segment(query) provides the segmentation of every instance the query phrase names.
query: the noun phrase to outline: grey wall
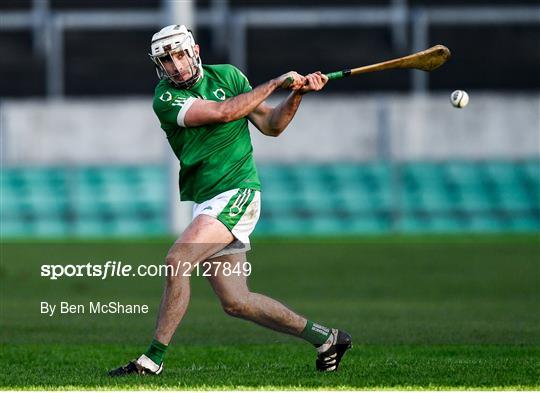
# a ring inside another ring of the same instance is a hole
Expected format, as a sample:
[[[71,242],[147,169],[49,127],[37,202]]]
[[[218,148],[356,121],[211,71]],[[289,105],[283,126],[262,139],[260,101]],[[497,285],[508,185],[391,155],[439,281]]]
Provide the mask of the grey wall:
[[[451,107],[447,96],[416,97],[409,95],[357,96],[307,95],[295,118],[283,135],[278,138],[264,137],[253,128],[253,141],[257,162],[333,161],[337,160],[360,161],[393,157],[406,160],[463,158],[470,159],[540,157],[540,95],[502,95],[476,94],[472,92],[469,106],[463,110]],[[165,137],[152,111],[150,97],[125,99],[49,101],[35,100],[8,100],[0,103],[1,134],[3,163],[9,165],[99,164],[104,163],[157,163],[170,157]],[[275,104],[281,97],[275,97],[268,101]]]
[[[2,122],[2,150],[4,154],[5,163],[16,165],[67,164],[80,164],[161,162],[167,151],[164,145],[164,136],[154,118],[150,99],[120,99],[92,100],[45,101],[38,100],[4,101],[0,107],[0,114]]]

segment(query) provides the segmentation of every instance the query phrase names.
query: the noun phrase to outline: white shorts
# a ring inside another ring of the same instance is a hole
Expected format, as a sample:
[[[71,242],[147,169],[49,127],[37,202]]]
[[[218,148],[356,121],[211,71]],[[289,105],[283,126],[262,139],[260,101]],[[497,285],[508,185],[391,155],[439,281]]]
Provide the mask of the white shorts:
[[[239,188],[227,191],[217,195],[211,199],[202,203],[193,205],[193,219],[199,215],[204,214],[216,218],[226,226],[231,232],[236,239],[219,252],[213,255],[212,258],[220,256],[245,252],[251,250],[250,245],[249,236],[253,231],[258,221],[260,214],[260,192],[255,190]]]

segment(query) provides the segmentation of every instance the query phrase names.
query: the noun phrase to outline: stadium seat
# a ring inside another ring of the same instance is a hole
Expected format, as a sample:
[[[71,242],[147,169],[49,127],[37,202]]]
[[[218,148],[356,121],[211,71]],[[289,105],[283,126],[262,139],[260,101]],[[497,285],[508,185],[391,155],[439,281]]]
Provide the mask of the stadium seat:
[[[511,187],[509,186],[497,192],[498,206],[499,209],[511,211],[525,211],[534,209],[536,207],[534,201],[526,192],[522,187]]]
[[[62,237],[69,234],[70,231],[68,222],[67,222],[61,218],[54,217],[52,218],[42,217],[35,222],[33,226],[33,233],[39,237]]]
[[[255,233],[281,235],[380,233],[396,229],[403,232],[510,231],[534,231],[538,229],[540,205],[540,161],[529,160],[518,162],[491,161],[486,162],[451,161],[447,162],[410,162],[394,167],[382,162],[314,164],[266,164],[258,166],[262,184],[262,217]],[[71,234],[79,236],[110,236],[160,234],[167,232],[167,213],[170,194],[169,173],[164,165],[141,166],[58,168],[7,168],[2,170],[0,204],[4,236],[34,236]],[[394,229],[390,218],[393,211],[403,213]]]
[[[351,214],[355,214],[364,213],[375,210],[376,208],[375,204],[370,192],[366,189],[362,187],[355,188],[347,186],[340,190],[339,196],[341,199],[341,204],[342,208]]]
[[[404,209],[408,211],[425,212],[434,214],[451,211],[455,208],[456,202],[455,197],[444,190],[435,187],[431,188],[426,188],[420,191],[402,194],[402,201]]]
[[[386,233],[391,230],[391,224],[389,219],[373,214],[366,214],[351,218],[344,223],[345,233],[350,235],[359,234]]]
[[[464,219],[451,215],[445,215],[441,216],[434,216],[430,218],[428,226],[428,231],[436,233],[454,233],[466,231],[468,230],[467,223]]]
[[[1,227],[2,237],[8,237],[12,238],[25,237],[32,235],[33,231],[33,227],[32,224],[25,221],[16,216],[14,217],[10,217],[8,218],[2,217]]]
[[[473,232],[498,232],[502,230],[506,227],[508,227],[508,223],[504,219],[492,214],[486,215],[474,215],[469,218],[468,229]]]
[[[273,234],[283,236],[287,236],[294,235],[301,236],[310,234],[310,227],[306,221],[292,216],[285,216],[283,217],[268,219],[266,223],[263,223],[263,228],[265,225],[268,230],[267,234]]]
[[[478,165],[468,162],[450,162],[441,167],[441,175],[443,175],[446,182],[454,183],[460,187],[477,187],[481,185],[480,169]]]
[[[540,232],[540,214],[536,214],[530,214],[522,216],[511,217],[509,220],[509,225],[511,230],[521,232]]]
[[[472,214],[477,213],[484,213],[490,211],[495,208],[496,204],[494,196],[484,189],[471,187],[472,188],[460,188],[458,193],[459,195],[456,199],[456,207],[462,211],[468,212]]]
[[[105,220],[99,218],[93,217],[86,217],[86,218],[78,220],[74,223],[73,228],[73,234],[77,236],[90,237],[98,237],[111,234],[110,227]]]
[[[398,228],[400,231],[414,233],[425,233],[430,232],[431,228],[430,227],[430,219],[427,217],[423,217],[413,214],[406,214],[398,221]]]
[[[361,172],[358,164],[352,163],[344,163],[340,165],[335,164],[327,166],[327,171],[328,175],[332,177],[341,187],[345,187],[349,185],[357,183],[361,178]]]
[[[529,181],[536,184],[537,188],[540,183],[540,161],[526,161],[521,164],[519,168],[521,173],[525,178],[525,180]]]

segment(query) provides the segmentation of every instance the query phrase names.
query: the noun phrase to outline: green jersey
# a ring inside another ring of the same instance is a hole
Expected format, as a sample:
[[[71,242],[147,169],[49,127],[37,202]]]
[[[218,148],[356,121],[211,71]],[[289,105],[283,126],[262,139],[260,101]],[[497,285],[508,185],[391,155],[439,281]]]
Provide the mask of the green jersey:
[[[169,141],[171,147],[180,162],[179,186],[181,199],[201,203],[223,192],[238,188],[246,188],[260,190],[260,182],[255,165],[247,117],[232,122],[194,127],[187,127],[184,123],[184,115],[196,98],[220,102],[231,97],[250,91],[251,87],[246,77],[233,65],[203,65],[203,77],[190,89],[178,89],[165,80],[160,81],[155,90],[153,108]]]

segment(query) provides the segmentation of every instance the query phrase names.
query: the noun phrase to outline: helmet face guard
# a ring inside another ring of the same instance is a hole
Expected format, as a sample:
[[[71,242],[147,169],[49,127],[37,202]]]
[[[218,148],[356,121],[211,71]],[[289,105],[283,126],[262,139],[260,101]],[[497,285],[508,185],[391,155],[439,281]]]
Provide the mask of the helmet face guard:
[[[172,25],[164,28],[154,35],[152,39],[150,58],[155,64],[158,78],[167,80],[174,86],[181,89],[186,89],[191,87],[199,80],[202,75],[202,64],[200,58],[195,52],[195,43],[191,33],[184,25]]]
[[[192,86],[197,82],[201,73],[200,70],[200,57],[192,57],[188,54],[180,50],[168,52],[161,57],[151,57],[156,66],[156,70],[159,78],[167,80],[176,87],[182,89],[190,88]],[[177,53],[181,53],[187,57],[187,65],[184,64],[176,58],[178,57]]]

